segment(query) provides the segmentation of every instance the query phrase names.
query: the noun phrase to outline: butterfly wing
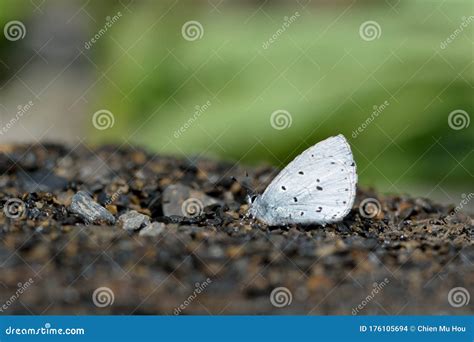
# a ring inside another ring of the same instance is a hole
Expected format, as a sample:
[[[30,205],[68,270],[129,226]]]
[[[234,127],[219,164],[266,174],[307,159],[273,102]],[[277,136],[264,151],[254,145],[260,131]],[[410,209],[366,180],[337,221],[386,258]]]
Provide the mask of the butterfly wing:
[[[282,170],[266,189],[260,201],[266,210],[260,210],[262,219],[269,224],[305,223],[303,224],[316,223],[323,224],[339,221],[348,214],[353,205],[355,197],[357,180],[356,167],[350,147],[343,135],[327,138],[304,151]]]

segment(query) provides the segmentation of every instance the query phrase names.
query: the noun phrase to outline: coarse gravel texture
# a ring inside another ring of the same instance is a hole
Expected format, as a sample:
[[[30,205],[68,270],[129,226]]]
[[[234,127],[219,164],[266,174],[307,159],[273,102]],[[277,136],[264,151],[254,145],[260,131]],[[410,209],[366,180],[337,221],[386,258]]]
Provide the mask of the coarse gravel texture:
[[[474,274],[473,219],[451,206],[438,205],[426,199],[402,195],[382,195],[370,189],[359,189],[353,209],[343,222],[325,226],[306,226],[270,227],[246,217],[247,205],[244,184],[262,192],[279,170],[268,166],[254,168],[201,159],[190,161],[155,155],[138,148],[119,149],[115,146],[69,148],[52,144],[26,146],[0,145],[0,204],[2,208],[0,219],[0,313],[7,314],[323,314],[392,314],[473,314],[473,301],[459,305],[448,295],[451,289],[460,287],[473,294]],[[79,194],[83,209],[92,210],[102,218],[87,219],[72,201]],[[97,297],[97,288],[108,288],[102,299]],[[359,210],[360,202],[371,198],[369,204]]]

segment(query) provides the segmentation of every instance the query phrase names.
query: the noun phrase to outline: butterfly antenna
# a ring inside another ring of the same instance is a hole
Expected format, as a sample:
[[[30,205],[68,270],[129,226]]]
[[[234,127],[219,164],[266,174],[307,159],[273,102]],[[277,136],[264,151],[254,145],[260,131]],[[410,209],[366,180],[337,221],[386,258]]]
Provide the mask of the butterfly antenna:
[[[255,192],[249,185],[245,184],[247,182],[239,182],[237,178],[236,177],[232,177],[232,180],[239,184],[244,190],[245,188],[246,193],[246,197],[249,198],[253,197],[255,194]],[[248,173],[246,173],[246,178],[249,178]]]
[[[239,182],[236,177],[233,177],[232,175],[232,180],[239,184],[246,192],[246,198],[247,202],[249,205],[252,204],[253,199],[255,196],[255,192],[251,187],[246,184],[243,184],[246,182]],[[244,216],[247,219],[251,218],[250,212],[248,211],[247,211]],[[246,171],[246,177],[248,180],[249,176],[248,173]]]

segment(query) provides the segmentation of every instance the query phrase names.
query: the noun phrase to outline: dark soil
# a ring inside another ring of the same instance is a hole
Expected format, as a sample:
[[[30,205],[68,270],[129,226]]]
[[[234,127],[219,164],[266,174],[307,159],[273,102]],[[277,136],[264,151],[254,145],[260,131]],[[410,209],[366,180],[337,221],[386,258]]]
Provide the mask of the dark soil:
[[[467,215],[453,212],[454,208],[434,204],[430,200],[402,195],[384,196],[368,189],[360,189],[353,209],[343,222],[326,226],[309,226],[269,227],[246,217],[246,193],[242,183],[262,192],[278,171],[270,167],[249,168],[205,160],[188,161],[153,155],[139,149],[119,149],[108,146],[93,150],[81,145],[73,150],[60,146],[0,146],[0,204],[3,208],[0,219],[0,307],[2,314],[175,314],[275,314],[473,314],[473,302],[457,308],[448,303],[448,293],[452,288],[463,287],[473,293],[474,275],[473,219]],[[94,201],[104,207],[114,216],[113,220],[87,219],[71,209],[72,198],[79,190],[91,194]],[[132,210],[144,214],[157,223],[148,237],[140,234],[149,218],[129,222],[131,229],[124,229],[119,216]],[[271,292],[278,287],[285,287],[291,292],[292,302],[282,307],[271,305]],[[103,308],[94,304],[93,293],[99,287],[108,287],[113,293],[114,301]],[[372,218],[360,214],[359,203],[366,198],[375,198],[381,203],[381,210],[370,211]],[[182,215],[182,202],[191,197],[203,205],[203,209]],[[24,204],[12,216],[7,207],[13,197]],[[18,295],[18,289],[28,282],[33,283]]]

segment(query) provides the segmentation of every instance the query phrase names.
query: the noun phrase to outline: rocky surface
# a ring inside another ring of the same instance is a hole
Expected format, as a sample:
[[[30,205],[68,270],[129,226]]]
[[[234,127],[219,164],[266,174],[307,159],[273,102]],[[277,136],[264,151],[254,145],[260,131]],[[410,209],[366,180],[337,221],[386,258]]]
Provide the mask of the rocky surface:
[[[108,210],[97,203],[92,199],[91,195],[83,191],[79,191],[72,197],[71,204],[69,208],[70,212],[77,215],[83,219],[84,223],[88,224],[93,223],[98,223],[115,224],[115,218]]]
[[[452,289],[461,288],[473,295],[474,273],[473,221],[471,217],[451,207],[437,205],[429,200],[400,194],[383,196],[369,189],[359,189],[353,210],[343,222],[326,226],[307,226],[269,227],[246,217],[245,185],[261,193],[278,171],[270,167],[249,168],[204,160],[181,160],[153,155],[139,149],[117,149],[113,145],[92,149],[80,146],[73,150],[60,146],[1,146],[0,151],[0,203],[2,207],[0,222],[0,312],[6,314],[181,314],[473,314],[473,302],[453,302]],[[94,295],[104,288],[108,289],[98,303]],[[27,284],[31,284],[21,292],[17,290]]]
[[[149,217],[134,210],[133,210],[121,215],[119,218],[119,223],[122,227],[124,229],[128,231],[136,231],[141,229],[149,225],[150,221]]]

